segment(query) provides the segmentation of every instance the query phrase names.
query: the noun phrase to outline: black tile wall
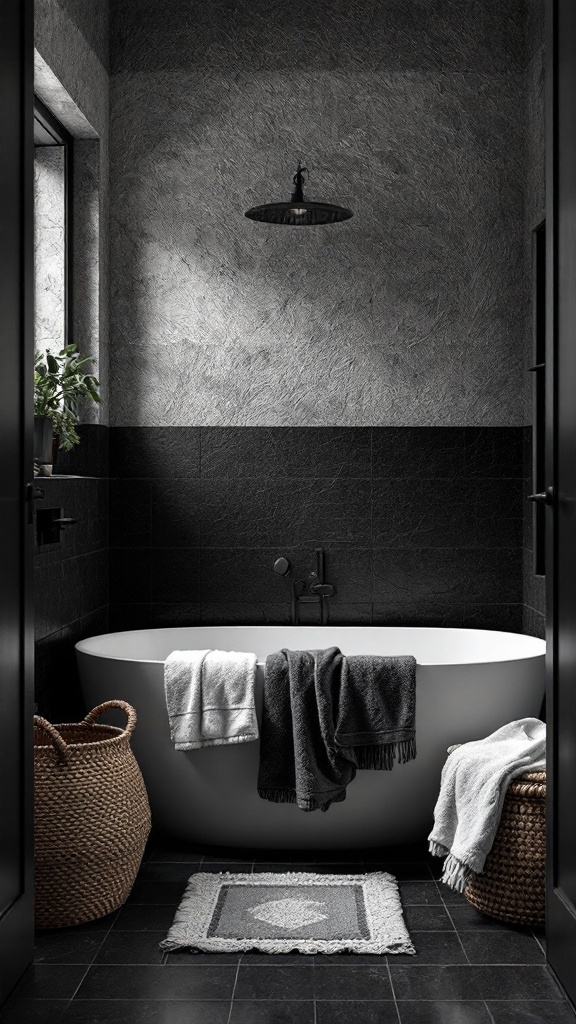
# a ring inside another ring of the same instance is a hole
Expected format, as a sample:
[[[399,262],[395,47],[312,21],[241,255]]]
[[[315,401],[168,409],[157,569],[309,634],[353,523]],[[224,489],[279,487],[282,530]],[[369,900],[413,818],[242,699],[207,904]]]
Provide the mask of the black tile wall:
[[[99,425],[80,426],[81,443],[72,453],[58,453],[55,476],[36,480],[45,497],[36,503],[36,508],[60,508],[63,516],[78,520],[63,531],[59,543],[39,546],[35,535],[34,569],[35,627],[35,687],[37,712],[54,721],[72,720],[82,717],[83,707],[80,697],[73,645],[84,637],[108,631],[108,548],[109,544],[108,429]]]
[[[525,437],[522,428],[131,428],[110,429],[110,622],[113,629],[188,623],[289,623],[291,580],[305,576],[314,568],[314,546],[325,547],[327,576],[337,590],[330,604],[330,621],[343,624],[414,623],[522,630],[522,533]],[[284,579],[275,575],[271,567],[279,554],[291,561],[292,573]],[[317,607],[302,608],[302,622],[316,622]]]

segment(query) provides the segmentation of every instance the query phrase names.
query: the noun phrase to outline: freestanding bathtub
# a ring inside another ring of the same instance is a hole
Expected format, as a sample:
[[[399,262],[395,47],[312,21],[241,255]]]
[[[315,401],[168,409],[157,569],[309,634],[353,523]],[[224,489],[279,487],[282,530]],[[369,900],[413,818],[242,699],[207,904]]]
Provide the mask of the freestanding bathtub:
[[[87,639],[76,644],[83,693],[88,709],[110,698],[123,698],[135,707],[139,718],[132,744],[148,789],[155,828],[195,843],[234,847],[322,849],[391,845],[425,839],[429,831],[447,746],[482,737],[509,721],[528,716],[538,717],[544,692],[545,641],[514,633],[466,629],[394,627],[234,627],[170,628],[107,634]],[[173,649],[217,649],[255,652],[258,659],[256,687],[257,709],[261,717],[264,663],[267,654],[281,648],[308,649],[338,645],[345,654],[415,655],[417,662],[416,733],[417,759],[405,765],[396,764],[391,772],[360,770],[348,789],[346,800],[323,812],[302,813],[295,805],[269,803],[259,798],[256,790],[260,743],[254,742],[187,752],[175,751],[171,742],[163,688],[163,661]]]

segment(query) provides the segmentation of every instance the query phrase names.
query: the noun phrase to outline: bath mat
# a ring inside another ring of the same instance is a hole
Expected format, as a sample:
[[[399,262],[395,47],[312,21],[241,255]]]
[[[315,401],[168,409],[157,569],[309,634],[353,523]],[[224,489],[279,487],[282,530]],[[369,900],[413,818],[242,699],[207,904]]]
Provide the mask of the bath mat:
[[[344,952],[386,954],[415,952],[404,922],[396,878],[385,872],[343,875],[292,872],[288,873],[197,873],[191,877],[169,933],[160,946],[166,950],[194,950],[204,952],[239,952],[252,950],[274,954],[291,952],[332,954]]]

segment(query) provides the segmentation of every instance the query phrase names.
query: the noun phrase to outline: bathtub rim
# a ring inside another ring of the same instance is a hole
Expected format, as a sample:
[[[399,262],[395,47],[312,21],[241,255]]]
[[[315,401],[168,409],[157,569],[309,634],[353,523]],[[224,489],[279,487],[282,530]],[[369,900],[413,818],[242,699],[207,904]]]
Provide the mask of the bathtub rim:
[[[417,659],[417,665],[424,667],[445,667],[497,664],[520,661],[529,661],[546,655],[546,640],[526,634],[506,631],[468,628],[464,627],[396,626],[339,626],[335,624],[334,629],[362,631],[369,630],[419,631],[425,633],[433,633],[484,634],[487,640],[492,636],[510,638],[510,651],[497,657],[476,657],[468,660],[446,661]],[[88,637],[75,643],[75,649],[78,653],[101,659],[120,661],[136,664],[164,665],[166,659],[127,656],[107,651],[90,649],[90,645],[94,642],[119,637],[133,636],[193,629],[212,630],[241,629],[257,629],[262,632],[283,629],[288,630],[295,629],[317,633],[323,627],[315,626],[266,625],[246,625],[230,624],[208,625],[196,624],[187,626],[157,627],[109,632]],[[257,664],[262,667],[266,662],[258,660]],[[513,650],[513,643],[517,642],[517,649]]]

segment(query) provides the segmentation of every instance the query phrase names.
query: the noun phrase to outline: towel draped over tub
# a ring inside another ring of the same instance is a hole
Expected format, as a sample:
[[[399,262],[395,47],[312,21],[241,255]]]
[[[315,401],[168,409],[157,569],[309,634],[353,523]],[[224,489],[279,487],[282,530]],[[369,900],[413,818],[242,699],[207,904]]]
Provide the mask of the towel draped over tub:
[[[164,676],[166,702],[170,723],[171,737],[177,750],[191,750],[212,746],[249,742],[258,739],[258,728],[255,705],[256,654],[211,650],[173,651],[165,661]]]
[[[284,649],[269,656],[266,663],[258,793],[262,798],[270,801],[295,803],[304,811],[327,810],[331,804],[345,800],[347,785],[354,779],[357,768],[391,769],[395,759],[404,764],[415,757],[415,657],[344,656],[336,646],[325,650],[295,651]]]

